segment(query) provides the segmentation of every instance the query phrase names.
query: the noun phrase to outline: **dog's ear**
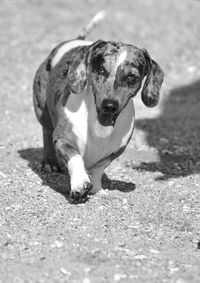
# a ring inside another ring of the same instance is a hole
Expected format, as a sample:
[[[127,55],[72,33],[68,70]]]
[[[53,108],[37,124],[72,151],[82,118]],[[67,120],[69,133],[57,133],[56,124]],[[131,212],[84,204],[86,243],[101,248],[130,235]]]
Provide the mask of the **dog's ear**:
[[[92,59],[96,48],[100,49],[101,48],[107,44],[106,42],[100,39],[101,40],[98,40],[91,45],[89,49],[89,51],[87,55],[87,64],[91,64],[91,61]]]
[[[69,87],[71,90],[73,92],[78,94],[82,92],[86,86],[87,82],[87,68],[93,48],[104,43],[105,45],[105,42],[101,40],[99,40],[93,44],[88,48],[90,49],[86,49],[84,53],[80,54],[81,53],[77,54],[76,59],[74,63],[70,63],[69,69],[67,75],[68,79]]]
[[[86,67],[84,63],[85,62],[82,62],[78,64],[74,64],[69,66],[69,70],[67,75],[69,86],[72,92],[78,94],[82,92],[86,86],[87,82],[86,77]]]
[[[156,106],[159,100],[160,90],[163,81],[164,75],[163,71],[162,70],[158,64],[153,60],[151,58],[148,52],[144,49],[142,49],[142,51],[145,57],[146,61],[146,68],[145,73],[146,77],[141,94],[142,100],[144,104],[148,107],[152,107]]]

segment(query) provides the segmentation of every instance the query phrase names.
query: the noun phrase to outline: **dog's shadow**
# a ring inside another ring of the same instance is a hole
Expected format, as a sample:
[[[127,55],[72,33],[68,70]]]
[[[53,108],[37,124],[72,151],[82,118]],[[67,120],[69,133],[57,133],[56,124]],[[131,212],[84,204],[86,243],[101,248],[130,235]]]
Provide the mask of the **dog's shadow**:
[[[139,166],[133,166],[133,169],[154,172],[161,172],[163,176],[159,176],[156,180],[167,180],[170,178],[176,178],[193,174],[200,172],[200,90],[200,79],[187,85],[180,86],[175,88],[170,91],[168,98],[164,104],[163,112],[160,117],[153,119],[142,119],[137,121],[136,128],[141,129],[146,133],[146,139],[149,146],[158,149],[160,162],[141,162]]]
[[[67,172],[63,173],[52,173],[44,172],[40,170],[40,163],[43,149],[41,148],[26,148],[28,149],[23,149],[18,151],[20,157],[28,161],[28,165],[41,179],[43,184],[47,185],[52,189],[57,192],[65,196],[65,198],[70,202],[74,202],[70,199],[69,195],[70,189],[70,180],[69,176]],[[117,180],[113,180],[109,179],[107,175],[105,173],[103,176],[103,187],[104,189],[113,190],[118,190],[122,192],[129,192],[135,189],[135,184],[134,184],[130,182],[125,182]]]

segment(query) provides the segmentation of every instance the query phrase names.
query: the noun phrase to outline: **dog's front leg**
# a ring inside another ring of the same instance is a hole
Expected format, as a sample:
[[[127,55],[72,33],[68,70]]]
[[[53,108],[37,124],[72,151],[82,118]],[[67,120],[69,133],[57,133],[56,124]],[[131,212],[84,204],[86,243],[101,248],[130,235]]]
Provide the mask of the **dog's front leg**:
[[[91,194],[95,194],[103,190],[102,187],[102,178],[105,168],[109,165],[111,161],[109,157],[107,157],[95,166],[94,168],[90,169],[91,178],[93,186],[92,191],[91,189]]]
[[[85,169],[84,162],[81,156],[75,148],[74,148],[65,142],[67,141],[60,139],[62,138],[57,138],[54,142],[55,146],[55,150],[59,159],[60,159],[63,165],[68,168],[69,173],[70,177],[71,190],[70,193],[71,197],[78,201],[87,196],[88,192],[92,189],[92,185],[89,177]]]
[[[97,167],[93,169],[90,171],[92,184],[93,184],[93,187],[91,191],[91,194],[95,194],[100,191],[102,190],[102,177],[104,170],[104,166],[100,167]]]

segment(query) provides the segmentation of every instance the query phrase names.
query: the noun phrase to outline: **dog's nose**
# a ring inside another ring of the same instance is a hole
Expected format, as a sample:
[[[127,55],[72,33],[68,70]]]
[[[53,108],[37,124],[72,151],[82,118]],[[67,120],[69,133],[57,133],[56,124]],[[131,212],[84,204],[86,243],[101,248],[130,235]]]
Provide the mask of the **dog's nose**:
[[[106,100],[103,100],[102,104],[102,108],[104,112],[108,113],[112,113],[112,114],[116,113],[119,107],[119,105],[118,101],[109,99],[104,99]]]

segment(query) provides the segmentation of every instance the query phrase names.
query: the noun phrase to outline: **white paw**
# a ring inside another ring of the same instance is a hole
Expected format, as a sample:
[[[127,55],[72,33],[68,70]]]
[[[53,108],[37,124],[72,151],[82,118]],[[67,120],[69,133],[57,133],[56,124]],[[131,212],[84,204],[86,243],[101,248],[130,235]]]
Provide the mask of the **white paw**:
[[[81,178],[77,174],[76,178],[74,175],[73,178],[71,180],[71,187],[70,196],[74,199],[78,201],[86,197],[88,193],[92,190],[92,185],[90,180],[87,174],[85,174],[85,176]]]

